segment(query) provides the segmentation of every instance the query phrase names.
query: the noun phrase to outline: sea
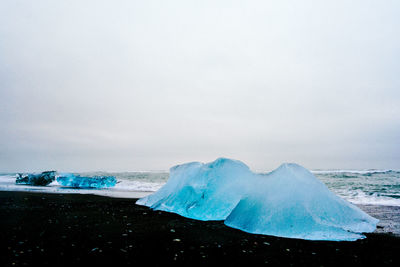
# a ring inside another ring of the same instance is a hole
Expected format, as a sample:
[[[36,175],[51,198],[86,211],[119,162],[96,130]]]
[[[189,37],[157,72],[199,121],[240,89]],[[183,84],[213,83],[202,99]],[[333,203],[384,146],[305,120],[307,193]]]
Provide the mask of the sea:
[[[378,227],[377,232],[391,233],[400,236],[400,170],[382,170],[371,169],[367,170],[312,170],[311,172],[329,188],[333,192],[344,199],[358,206],[371,215],[380,220],[380,227]],[[47,186],[39,186],[17,185],[15,181],[18,173],[0,173],[0,191],[19,191],[68,194],[72,193],[85,194],[92,194],[110,197],[127,198],[139,198],[150,194],[160,189],[167,181],[169,177],[169,171],[138,171],[134,172],[89,172],[73,173],[83,176],[115,176],[118,182],[113,188],[103,189],[80,189],[64,187],[57,183],[56,181]]]

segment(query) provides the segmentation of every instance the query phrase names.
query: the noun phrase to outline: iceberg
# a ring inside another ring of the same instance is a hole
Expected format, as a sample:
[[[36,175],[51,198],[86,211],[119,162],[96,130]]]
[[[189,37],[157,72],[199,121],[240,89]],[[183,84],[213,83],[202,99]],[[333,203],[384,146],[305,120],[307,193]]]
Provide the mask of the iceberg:
[[[115,186],[117,182],[116,178],[113,176],[101,176],[87,177],[78,175],[70,174],[64,174],[57,177],[57,181],[60,185],[68,187],[79,188],[107,188]]]
[[[55,180],[56,171],[47,171],[37,174],[26,174],[18,173],[16,179],[16,184],[30,185],[37,186],[45,186],[49,184]]]
[[[308,170],[298,164],[290,163],[283,164],[275,170],[266,174],[253,173],[245,164],[239,161],[224,158],[220,158],[212,162],[206,164],[195,162],[175,166],[170,169],[170,177],[166,184],[158,191],[137,201],[137,205],[144,205],[156,210],[161,210],[176,213],[189,218],[201,220],[224,220],[225,225],[251,233],[312,240],[352,241],[365,237],[362,233],[371,232],[375,230],[378,220],[368,215],[357,207],[334,194]]]

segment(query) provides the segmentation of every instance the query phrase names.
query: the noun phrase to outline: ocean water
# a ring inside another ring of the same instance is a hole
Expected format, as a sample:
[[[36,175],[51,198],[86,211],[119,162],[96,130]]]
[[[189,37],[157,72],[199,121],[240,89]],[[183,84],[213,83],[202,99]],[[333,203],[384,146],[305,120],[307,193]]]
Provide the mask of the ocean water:
[[[330,190],[345,199],[355,204],[360,205],[400,206],[400,171],[394,170],[313,170],[315,176],[327,185]],[[165,171],[147,171],[145,172],[95,172],[75,173],[84,176],[105,176],[110,175],[115,176],[118,181],[115,187],[107,189],[76,189],[63,187],[56,182],[44,187],[20,185],[15,185],[16,173],[0,173],[0,190],[5,191],[31,191],[55,193],[74,193],[95,194],[116,197],[138,198],[156,191],[164,185],[169,177],[169,173]]]
[[[400,206],[400,171],[390,170],[319,170],[313,172],[316,177],[326,184],[329,189],[346,200],[358,205],[371,205],[394,206]]]

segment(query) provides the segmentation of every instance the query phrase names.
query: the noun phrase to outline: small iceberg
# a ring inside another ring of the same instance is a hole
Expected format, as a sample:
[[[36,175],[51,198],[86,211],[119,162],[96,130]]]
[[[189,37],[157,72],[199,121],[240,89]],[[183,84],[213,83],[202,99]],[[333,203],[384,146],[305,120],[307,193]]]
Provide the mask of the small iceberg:
[[[78,175],[70,174],[64,174],[57,177],[57,181],[60,185],[68,187],[79,188],[108,188],[113,187],[116,185],[117,181],[115,177],[113,176],[101,176],[87,177]]]
[[[371,232],[375,230],[378,220],[370,216],[354,205],[337,196],[332,192],[308,170],[297,164],[283,164],[275,170],[267,174],[255,174],[243,162],[224,158],[220,158],[213,162],[205,164],[196,162],[175,166],[170,169],[170,177],[167,183],[158,191],[153,194],[140,199],[135,203],[147,206],[153,209],[173,212],[189,218],[201,220],[224,220],[225,225],[251,233],[314,240],[351,241],[366,237],[361,233]]]
[[[30,185],[37,186],[45,186],[51,183],[55,180],[56,172],[57,171],[47,171],[37,174],[26,174],[18,173],[16,179],[16,184]]]

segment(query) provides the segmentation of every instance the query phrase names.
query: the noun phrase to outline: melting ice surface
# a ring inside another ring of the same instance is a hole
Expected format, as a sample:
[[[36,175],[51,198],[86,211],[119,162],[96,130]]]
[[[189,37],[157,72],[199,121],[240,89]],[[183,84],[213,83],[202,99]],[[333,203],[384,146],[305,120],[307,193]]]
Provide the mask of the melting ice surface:
[[[71,187],[76,188],[105,188],[114,187],[117,182],[116,178],[113,176],[102,176],[88,177],[71,174],[64,174],[58,177],[57,178],[57,182],[63,186]]]
[[[352,204],[340,198],[333,193],[308,170],[296,164],[283,164],[275,170],[267,174],[255,174],[242,162],[235,160],[220,158],[213,162],[205,164],[196,162],[175,166],[170,169],[170,177],[167,183],[159,190],[153,194],[137,200],[137,204],[147,206],[154,209],[177,213],[185,217],[201,220],[224,220],[226,225],[251,233],[315,240],[351,241],[365,237],[362,233],[375,231],[378,220],[370,216]]]

